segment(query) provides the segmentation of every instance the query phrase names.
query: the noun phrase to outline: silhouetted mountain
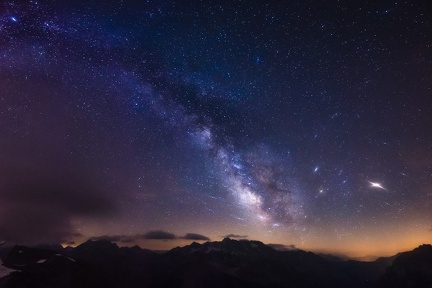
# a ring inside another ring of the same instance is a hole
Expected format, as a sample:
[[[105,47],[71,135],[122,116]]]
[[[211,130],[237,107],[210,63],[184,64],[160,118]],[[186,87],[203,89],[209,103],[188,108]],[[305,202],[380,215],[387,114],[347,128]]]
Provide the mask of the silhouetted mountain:
[[[411,252],[401,253],[390,267],[393,258],[381,258],[374,262],[345,261],[336,257],[323,256],[300,250],[278,251],[258,241],[242,240],[238,241],[227,238],[219,242],[193,243],[184,247],[178,247],[161,254],[137,247],[120,247],[108,241],[88,241],[75,248],[68,247],[59,252],[47,249],[38,249],[15,246],[4,259],[4,265],[21,272],[13,272],[0,279],[0,287],[175,287],[222,287],[226,288],[237,287],[321,287],[326,288],[351,287],[355,288],[394,287],[406,287],[420,279],[425,283],[431,283],[425,275],[431,275],[431,245],[422,246]],[[432,286],[411,286],[415,287],[432,287]]]
[[[155,257],[159,255],[158,254],[149,250],[141,248],[137,246],[131,247],[119,247],[115,244],[105,240],[95,241],[90,240],[72,249],[68,250],[65,254],[76,259],[85,261],[99,268],[110,275],[112,283],[119,287],[124,287],[124,282],[126,281],[130,287],[142,287],[142,281],[146,281],[147,275],[153,273],[152,267],[160,260]]]
[[[398,288],[406,287],[415,288],[428,288],[432,287],[432,245],[423,245],[411,251],[399,254],[394,260],[391,266],[387,268],[385,272],[379,280],[378,283],[378,287],[387,288],[387,287]]]
[[[12,248],[13,247],[0,247],[0,259],[4,259]]]
[[[367,287],[378,278],[385,268],[375,263],[363,263],[355,261],[335,263],[313,253],[298,250],[292,251],[277,251],[258,241],[235,241],[227,238],[220,242],[208,242],[203,244],[193,243],[187,246],[173,249],[161,257],[155,275],[159,275],[163,272],[164,277],[160,278],[158,283],[163,287],[170,287],[175,286],[179,283],[188,283],[186,287],[286,287],[288,283],[292,287]]]
[[[330,261],[338,262],[340,261],[344,261],[350,258],[346,257],[340,256],[338,256],[331,254],[318,253],[317,255],[322,257]]]
[[[51,250],[33,248],[29,248],[21,246],[15,246],[9,253],[3,262],[4,266],[17,270],[19,272],[13,272],[0,279],[0,287],[9,288],[25,287],[38,288],[46,288],[63,287],[67,288],[78,287],[88,288],[105,287],[113,287],[108,280],[107,275],[103,274],[100,270],[88,263],[70,258]]]
[[[3,266],[3,262],[0,258],[0,282],[1,284],[1,279],[6,276],[16,271],[15,269],[10,268]]]

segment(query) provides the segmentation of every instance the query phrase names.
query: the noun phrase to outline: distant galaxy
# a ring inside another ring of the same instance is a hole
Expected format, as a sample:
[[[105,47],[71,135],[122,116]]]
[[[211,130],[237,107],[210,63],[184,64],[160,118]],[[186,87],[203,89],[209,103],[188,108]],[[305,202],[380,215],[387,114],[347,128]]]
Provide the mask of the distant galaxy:
[[[355,257],[388,255],[432,241],[432,39],[431,15],[423,4],[410,1],[381,1],[350,3],[335,1],[229,1],[31,1],[3,1],[0,9],[0,243],[21,244],[60,243],[73,246],[89,239],[107,239],[123,245],[134,245],[161,250],[197,241],[220,240],[226,235],[315,251],[340,253]]]
[[[374,182],[369,181],[369,184],[370,182],[372,188],[378,188],[384,190],[386,190],[380,183]]]

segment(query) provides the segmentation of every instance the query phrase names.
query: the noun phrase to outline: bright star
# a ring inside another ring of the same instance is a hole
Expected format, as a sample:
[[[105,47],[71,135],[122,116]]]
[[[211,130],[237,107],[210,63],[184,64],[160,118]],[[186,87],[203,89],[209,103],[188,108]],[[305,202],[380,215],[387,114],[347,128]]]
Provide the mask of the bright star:
[[[368,181],[371,185],[372,188],[377,188],[381,189],[386,190],[380,183]]]

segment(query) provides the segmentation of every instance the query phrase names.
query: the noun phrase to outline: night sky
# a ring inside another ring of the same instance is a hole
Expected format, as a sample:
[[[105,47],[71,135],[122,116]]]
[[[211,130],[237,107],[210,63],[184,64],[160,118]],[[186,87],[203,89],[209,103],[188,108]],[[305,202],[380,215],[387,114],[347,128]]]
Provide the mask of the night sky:
[[[101,1],[2,1],[0,8],[0,242],[29,244],[44,243],[78,244],[89,239],[110,239],[121,245],[134,245],[161,250],[205,240],[218,241],[228,235],[235,239],[246,238],[308,250],[341,253],[355,257],[389,255],[432,241],[432,24],[424,2],[416,1],[120,1]]]

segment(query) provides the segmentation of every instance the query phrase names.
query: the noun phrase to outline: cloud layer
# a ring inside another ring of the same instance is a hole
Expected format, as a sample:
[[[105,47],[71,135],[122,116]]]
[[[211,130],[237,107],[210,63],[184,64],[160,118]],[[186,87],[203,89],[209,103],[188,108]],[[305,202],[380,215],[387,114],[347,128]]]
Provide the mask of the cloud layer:
[[[248,238],[248,235],[243,235],[233,234],[229,234],[222,237],[227,238],[231,238],[240,239],[244,239]]]
[[[14,162],[7,159],[1,159],[0,170],[0,241],[25,244],[52,243],[57,243],[65,241],[73,237],[75,232],[70,221],[75,217],[103,217],[115,212],[113,203],[106,197],[95,182],[78,171],[85,171],[84,167],[75,167],[65,159],[60,157],[63,161],[53,161],[52,156],[36,157],[30,154],[24,154],[26,159]]]
[[[297,250],[297,247],[295,245],[291,244],[292,245],[276,244],[268,244],[266,245],[276,250],[281,251],[288,251]]]
[[[146,233],[143,235],[142,236],[143,239],[147,239],[162,240],[171,240],[177,238],[174,234],[167,232],[159,230],[155,230],[157,231],[150,231]]]
[[[187,233],[183,236],[178,236],[172,233],[160,230],[153,230],[147,232],[143,234],[127,235],[107,235],[92,237],[88,240],[98,241],[101,240],[105,240],[113,242],[131,243],[143,240],[162,240],[164,241],[180,239],[186,240],[205,241],[210,241],[209,237],[200,234],[194,233]]]
[[[203,235],[194,233],[188,233],[184,236],[180,238],[188,240],[204,241],[208,241],[211,239]]]

